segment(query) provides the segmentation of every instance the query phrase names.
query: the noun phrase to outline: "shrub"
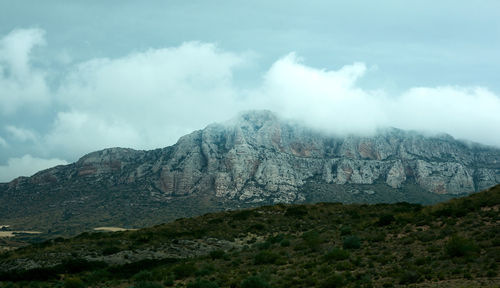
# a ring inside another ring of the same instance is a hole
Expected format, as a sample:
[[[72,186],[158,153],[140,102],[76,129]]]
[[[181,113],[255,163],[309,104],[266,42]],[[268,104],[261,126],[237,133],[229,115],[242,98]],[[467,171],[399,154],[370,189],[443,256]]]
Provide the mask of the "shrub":
[[[115,246],[109,246],[105,248],[102,251],[102,255],[107,256],[107,255],[111,255],[117,253],[121,251],[120,248],[119,248]]]
[[[258,276],[251,276],[242,281],[241,286],[243,288],[270,288],[271,286],[263,279]]]
[[[209,254],[212,259],[220,259],[224,257],[225,256],[225,252],[222,250],[214,250],[209,253],[211,254]]]
[[[137,281],[145,281],[154,280],[153,274],[151,271],[143,270],[134,275],[132,278]]]
[[[231,216],[235,220],[246,220],[250,217],[255,215],[254,211],[250,210],[245,210],[237,212]]]
[[[359,237],[355,235],[350,236],[346,237],[345,237],[343,241],[343,248],[346,249],[359,249],[361,246],[361,241]]]
[[[350,235],[352,233],[351,228],[350,226],[343,226],[340,228],[340,232],[341,236]]]
[[[446,244],[445,247],[445,251],[448,256],[453,257],[458,257],[467,256],[477,252],[479,250],[476,244],[471,240],[457,236],[452,236]]]
[[[307,247],[314,251],[317,251],[320,247],[321,242],[322,244],[322,239],[320,235],[317,231],[311,231],[304,233],[302,236]]]
[[[193,263],[184,263],[182,264],[177,265],[173,268],[173,272],[174,274],[176,279],[182,279],[190,276],[194,274],[196,271],[197,270]]]
[[[191,282],[187,284],[187,288],[217,288],[219,287],[217,283],[206,280],[199,280],[199,279],[194,282]]]
[[[78,278],[70,278],[65,280],[64,285],[65,288],[84,288],[85,286],[82,280]]]
[[[284,215],[285,217],[289,217],[302,218],[306,215],[308,214],[307,208],[304,206],[295,206],[293,207],[289,207],[286,211]]]
[[[349,251],[337,248],[334,248],[331,250],[324,256],[326,261],[336,261],[345,260],[349,258]]]
[[[280,244],[281,247],[289,247],[291,243],[290,240],[286,239],[285,239],[281,241]]]
[[[405,285],[415,283],[419,282],[420,276],[417,272],[413,271],[405,271],[401,277],[399,283],[400,284]]]
[[[322,288],[331,288],[342,287],[346,285],[345,281],[343,276],[339,274],[333,274],[335,275],[331,276],[324,281],[320,286]]]
[[[265,264],[274,264],[279,259],[279,255],[269,251],[262,251],[255,255],[254,262],[254,264],[258,265]]]
[[[391,214],[385,214],[380,217],[376,224],[381,227],[390,225],[391,223],[395,221],[395,217]]]
[[[162,288],[164,287],[160,284],[153,282],[138,282],[132,287],[135,288]]]

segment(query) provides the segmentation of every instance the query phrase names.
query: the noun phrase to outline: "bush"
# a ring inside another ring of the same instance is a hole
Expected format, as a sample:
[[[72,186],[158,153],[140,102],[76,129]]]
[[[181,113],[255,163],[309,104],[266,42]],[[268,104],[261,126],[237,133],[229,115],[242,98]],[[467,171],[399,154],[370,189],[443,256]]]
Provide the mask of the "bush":
[[[182,279],[190,276],[194,274],[196,271],[197,270],[194,264],[188,263],[184,263],[182,264],[177,265],[173,268],[173,272],[174,274],[176,279]]]
[[[209,254],[212,259],[220,259],[224,257],[225,256],[225,252],[222,250],[214,250],[209,253],[211,254]]]
[[[70,278],[65,280],[64,285],[65,288],[84,288],[85,286],[82,280],[78,278]]]
[[[350,226],[343,226],[340,228],[340,232],[341,236],[350,235],[352,233],[351,228]]]
[[[349,251],[337,248],[334,248],[331,250],[324,256],[326,260],[330,262],[332,261],[336,261],[345,260],[349,258]]]
[[[143,270],[134,275],[132,278],[137,281],[147,281],[154,280],[153,274],[151,271]]]
[[[304,233],[302,236],[307,247],[314,251],[320,250],[319,249],[322,242],[322,239],[320,235],[317,231],[311,231]]]
[[[381,227],[390,225],[391,223],[395,221],[395,217],[391,214],[385,214],[380,217],[376,224]]]
[[[309,213],[306,207],[304,206],[295,206],[293,207],[289,207],[286,211],[284,215],[285,217],[289,217],[302,218]]]
[[[164,287],[160,284],[153,282],[138,282],[132,287],[135,288],[162,288]]]
[[[343,243],[343,248],[346,249],[359,249],[361,246],[361,241],[359,237],[355,235],[354,235],[344,238]]]
[[[342,287],[346,285],[345,281],[343,276],[339,274],[336,274],[328,278],[322,283],[320,287],[323,288],[331,288]]]
[[[242,281],[241,286],[243,288],[270,288],[271,286],[263,279],[258,276],[251,276]]]
[[[280,244],[281,247],[289,247],[291,244],[290,240],[286,239],[285,239],[281,241]]]
[[[111,255],[117,253],[121,251],[120,248],[119,248],[115,246],[109,246],[105,248],[102,251],[102,255],[107,256],[107,255]]]
[[[217,288],[219,287],[217,283],[206,280],[199,280],[199,279],[194,282],[192,282],[188,283],[187,288]]]
[[[276,263],[279,258],[279,255],[269,251],[261,251],[255,256],[254,260],[254,264],[258,265],[265,264],[272,264]]]
[[[445,247],[445,251],[448,256],[453,257],[459,257],[468,256],[475,253],[479,250],[476,244],[471,240],[457,236],[452,236],[446,244]]]
[[[405,271],[401,277],[399,283],[400,284],[405,285],[409,284],[416,283],[420,280],[420,276],[417,272],[413,271]]]

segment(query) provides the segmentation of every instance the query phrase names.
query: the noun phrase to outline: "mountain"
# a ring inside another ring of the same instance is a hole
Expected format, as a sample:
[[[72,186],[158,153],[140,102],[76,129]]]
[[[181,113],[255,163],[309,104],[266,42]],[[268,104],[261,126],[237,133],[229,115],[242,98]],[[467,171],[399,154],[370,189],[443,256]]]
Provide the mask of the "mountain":
[[[44,170],[31,177],[21,177],[0,186],[0,218],[3,225],[55,234],[73,234],[100,226],[142,227],[213,211],[276,203],[293,203],[331,201],[352,203],[403,202],[433,203],[487,188],[500,182],[500,149],[458,141],[447,135],[427,137],[418,133],[392,129],[381,130],[369,137],[328,135],[282,119],[268,111],[250,111],[226,123],[212,125],[182,137],[173,146],[149,151],[115,148],[90,153],[72,164]]]
[[[58,238],[5,253],[0,253],[0,286],[5,287],[219,287],[377,287],[422,287],[497,287],[500,283],[499,271],[500,253],[500,185],[485,191],[447,202],[424,207],[418,204],[403,203],[366,205],[358,204],[323,203],[294,205],[282,204],[242,210],[212,213],[194,218],[187,218],[141,230],[110,233],[84,233],[72,239]]]

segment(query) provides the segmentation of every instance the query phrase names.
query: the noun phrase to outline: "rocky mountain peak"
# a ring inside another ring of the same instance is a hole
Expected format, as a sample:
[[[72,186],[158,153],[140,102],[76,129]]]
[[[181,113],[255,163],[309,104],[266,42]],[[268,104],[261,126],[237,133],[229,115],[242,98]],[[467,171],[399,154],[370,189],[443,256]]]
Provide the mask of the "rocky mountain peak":
[[[500,149],[478,145],[467,145],[448,136],[429,137],[415,132],[408,132],[392,128],[380,130],[373,136],[331,136],[282,119],[266,110],[246,112],[227,122],[220,124],[213,124],[180,138],[174,146],[148,151],[140,151],[123,148],[110,148],[85,155],[75,163],[42,171],[32,177],[19,179],[6,185],[0,185],[0,212],[3,208],[14,213],[35,213],[27,210],[30,206],[26,199],[33,201],[33,205],[60,203],[65,210],[76,205],[73,198],[91,199],[96,207],[109,207],[117,217],[126,212],[118,212],[125,207],[131,211],[146,207],[162,207],[173,201],[181,201],[182,205],[193,205],[196,211],[210,211],[211,204],[232,203],[227,208],[268,203],[316,201],[367,202],[431,202],[453,196],[482,190],[500,182]],[[190,203],[209,197],[205,209]],[[109,204],[102,201],[117,201],[123,204]],[[13,205],[13,199],[19,199],[19,205]],[[134,206],[137,201],[147,206]],[[11,207],[22,207],[18,211]]]

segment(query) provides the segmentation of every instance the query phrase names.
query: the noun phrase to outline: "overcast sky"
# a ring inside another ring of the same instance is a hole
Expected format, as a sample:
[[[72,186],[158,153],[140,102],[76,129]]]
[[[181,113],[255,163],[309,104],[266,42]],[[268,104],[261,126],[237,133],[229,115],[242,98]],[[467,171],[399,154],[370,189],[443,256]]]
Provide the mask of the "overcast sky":
[[[114,146],[149,149],[172,145],[180,136],[211,123],[230,119],[242,110],[269,109],[327,132],[369,134],[379,127],[389,126],[435,133],[444,132],[458,138],[500,147],[500,1],[341,1],[217,1],[48,1],[2,0],[0,4],[0,183],[22,175],[28,176],[41,169],[75,161],[86,153]]]

